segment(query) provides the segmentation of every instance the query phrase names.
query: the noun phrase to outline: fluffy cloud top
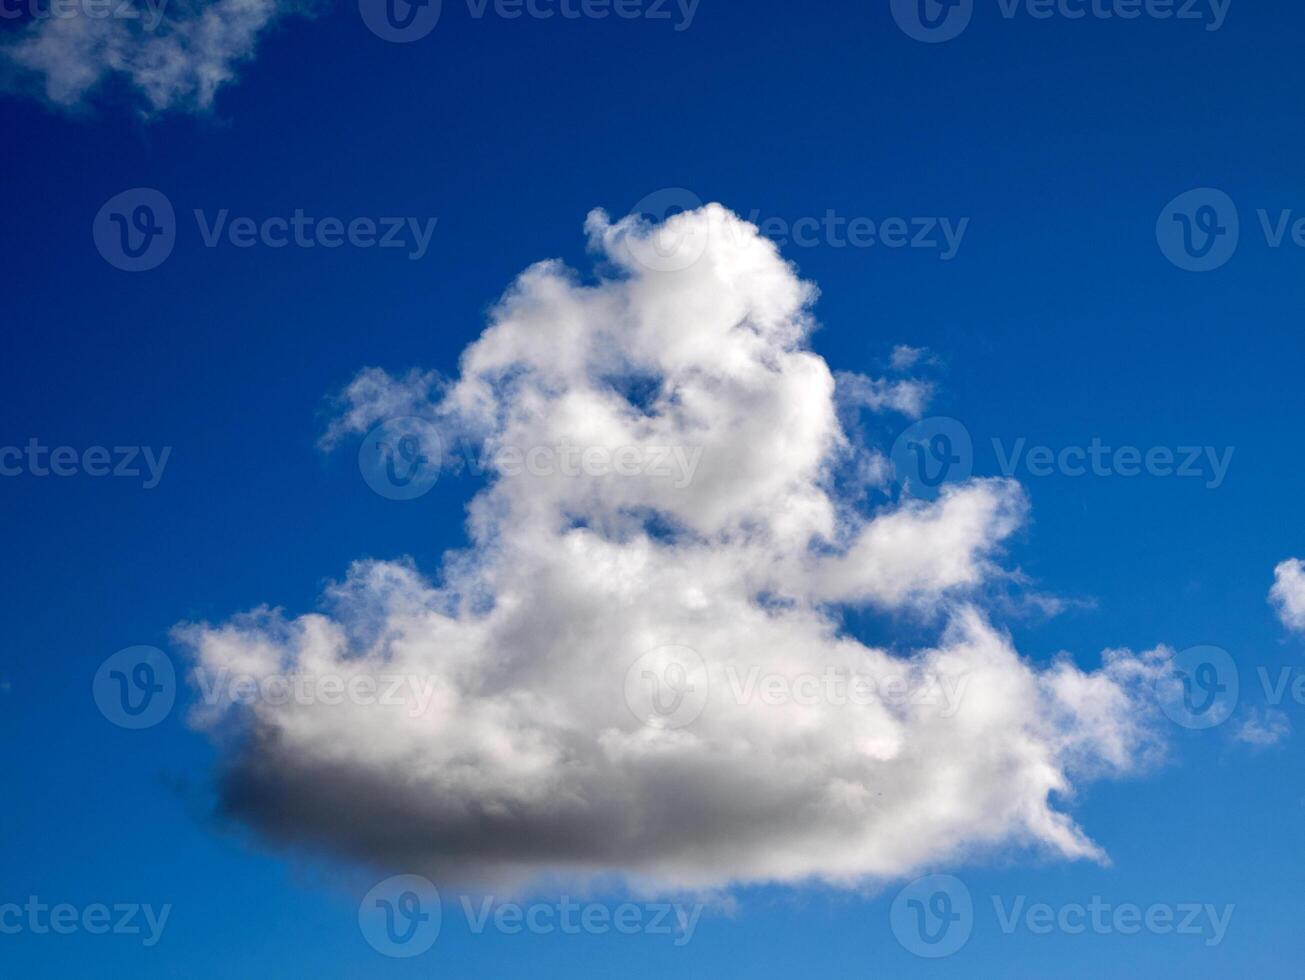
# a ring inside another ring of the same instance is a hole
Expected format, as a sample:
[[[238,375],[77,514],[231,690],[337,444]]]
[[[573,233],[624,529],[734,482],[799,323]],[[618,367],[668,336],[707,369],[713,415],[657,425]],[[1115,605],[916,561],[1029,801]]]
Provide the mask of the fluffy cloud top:
[[[1275,582],[1270,591],[1270,600],[1277,610],[1280,619],[1287,628],[1297,631],[1305,631],[1305,563],[1298,559],[1290,559],[1280,563],[1275,569]]]
[[[216,698],[193,716],[224,748],[224,808],[278,842],[324,848],[376,866],[480,885],[613,875],[649,889],[711,888],[737,882],[822,880],[851,886],[1006,845],[1032,846],[1069,858],[1101,858],[1101,851],[1062,809],[1078,781],[1135,770],[1157,749],[1148,696],[1169,655],[1108,651],[1099,670],[1083,672],[1067,659],[1036,668],[980,610],[976,596],[997,575],[1002,544],[1024,521],[1025,497],[1013,481],[977,480],[949,488],[937,501],[897,500],[865,513],[839,487],[838,473],[862,457],[838,419],[836,385],[875,381],[839,378],[807,346],[814,292],[753,227],[714,204],[654,227],[592,213],[587,226],[601,275],[587,282],[554,261],[528,268],[506,294],[447,386],[420,372],[398,380],[371,370],[354,382],[325,440],[331,445],[396,413],[420,413],[441,431],[479,439],[491,460],[504,447],[695,448],[701,462],[687,486],[651,473],[492,474],[469,508],[469,549],[449,556],[435,582],[404,561],[363,561],[327,592],[322,612],[290,618],[264,608],[223,623],[180,627],[202,675],[401,677],[409,680],[389,705]],[[939,626],[936,641],[916,650],[866,645],[840,629],[845,606],[868,606]],[[665,241],[694,249],[690,262],[666,262]],[[680,717],[662,695],[689,697],[695,710]],[[875,696],[852,697],[838,679],[854,678]]]
[[[112,4],[112,16],[90,16],[80,8],[71,15],[48,16],[32,21],[10,41],[0,45],[0,56],[16,70],[21,84],[34,84],[51,103],[67,108],[78,108],[109,78],[127,81],[141,96],[150,111],[209,109],[218,88],[234,78],[237,64],[253,56],[258,36],[283,14],[304,9],[293,0],[146,0],[136,4]]]

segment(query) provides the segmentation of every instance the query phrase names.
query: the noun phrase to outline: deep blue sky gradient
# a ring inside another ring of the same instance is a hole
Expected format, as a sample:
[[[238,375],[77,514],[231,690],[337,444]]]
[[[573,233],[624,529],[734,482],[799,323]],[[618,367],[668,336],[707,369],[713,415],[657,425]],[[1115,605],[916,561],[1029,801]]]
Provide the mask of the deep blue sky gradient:
[[[5,540],[0,575],[0,900],[173,903],[164,942],[150,951],[128,937],[0,936],[0,972],[7,976],[228,977],[810,975],[1030,977],[1290,975],[1305,949],[1300,886],[1305,768],[1299,736],[1260,752],[1232,742],[1237,720],[1261,700],[1255,667],[1305,669],[1303,642],[1286,637],[1265,600],[1276,562],[1305,551],[1301,522],[1305,251],[1264,246],[1253,209],[1305,211],[1304,12],[1296,5],[1235,2],[1220,32],[1181,22],[1005,19],[983,1],[964,36],[936,47],[907,39],[882,3],[703,0],[691,30],[642,21],[476,20],[451,1],[432,36],[406,47],[377,40],[348,3],[274,29],[207,118],[173,114],[147,123],[114,101],[79,119],[12,96],[0,101],[4,356],[0,358],[0,444],[173,446],[160,486],[113,479],[0,478]],[[1218,644],[1239,660],[1244,691],[1238,719],[1207,733],[1174,729],[1171,762],[1144,779],[1091,784],[1070,807],[1114,861],[1108,868],[1021,855],[958,869],[979,902],[979,920],[966,950],[938,964],[910,956],[888,930],[891,894],[851,896],[823,890],[745,889],[734,917],[709,917],[683,950],[658,937],[470,936],[452,915],[434,952],[413,962],[381,960],[358,935],[355,900],[329,864],[270,852],[212,819],[212,751],[179,712],[139,734],[109,726],[89,697],[95,667],[114,650],[140,643],[170,648],[167,630],[182,620],[218,620],[267,601],[301,614],[355,558],[412,555],[428,573],[462,536],[462,509],[475,481],[449,477],[416,504],[387,502],[362,483],[351,446],[324,457],[316,447],[332,395],[363,365],[452,371],[500,291],[529,263],[556,255],[588,273],[582,222],[595,205],[617,214],[662,187],[683,187],[746,216],[968,216],[968,233],[954,261],[920,249],[784,248],[821,291],[815,347],[835,369],[877,372],[896,342],[927,346],[939,356],[937,412],[960,419],[975,438],[977,472],[997,473],[991,438],[1041,445],[1235,446],[1226,483],[1150,478],[1024,478],[1034,515],[1010,557],[1044,591],[1094,602],[1052,619],[1008,618],[1021,651],[1041,663],[1065,649],[1090,666],[1104,647]],[[430,254],[417,263],[389,251],[203,248],[190,209],[255,215],[439,217]],[[1218,949],[1188,937],[1000,934],[987,895],[1053,902],[1234,902],[1233,926]],[[105,264],[91,242],[91,220],[109,196],[138,185],[160,188],[176,205],[182,229],[173,257],[152,273],[129,276]],[[1242,207],[1243,245],[1227,267],[1202,276],[1177,270],[1156,247],[1155,218],[1174,195],[1202,185],[1223,188]]]

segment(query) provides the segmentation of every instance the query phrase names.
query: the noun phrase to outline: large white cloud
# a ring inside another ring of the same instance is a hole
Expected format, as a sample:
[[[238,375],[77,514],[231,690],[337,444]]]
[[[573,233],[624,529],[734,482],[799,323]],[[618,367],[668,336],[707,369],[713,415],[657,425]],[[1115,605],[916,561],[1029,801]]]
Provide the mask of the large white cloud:
[[[140,0],[136,4],[113,1],[104,16],[89,16],[81,7],[69,14],[35,19],[0,47],[0,57],[17,70],[17,84],[34,85],[51,103],[71,109],[82,105],[110,78],[125,81],[140,95],[149,111],[209,109],[219,87],[233,79],[239,63],[253,56],[259,35],[285,13],[306,11],[306,3],[295,0]]]
[[[1275,581],[1270,593],[1270,600],[1276,608],[1280,619],[1285,626],[1296,631],[1305,631],[1305,562],[1294,558],[1281,562],[1275,569]]]
[[[373,370],[359,375],[325,440],[332,445],[395,414],[420,413],[447,435],[479,439],[491,461],[510,446],[702,450],[691,481],[645,473],[494,474],[469,507],[469,549],[449,556],[435,582],[404,561],[363,561],[327,593],[322,612],[289,619],[265,608],[218,625],[192,624],[178,630],[204,675],[400,676],[411,680],[391,705],[213,697],[193,718],[224,746],[223,806],[276,841],[329,849],[375,865],[477,884],[613,875],[644,887],[679,890],[758,881],[861,883],[1015,844],[1074,858],[1100,858],[1101,851],[1062,809],[1078,781],[1136,770],[1158,751],[1148,690],[1167,665],[1168,652],[1107,651],[1101,669],[1085,673],[1066,658],[1040,668],[1023,659],[979,608],[984,585],[998,575],[1002,542],[1021,525],[1027,504],[1015,482],[983,479],[948,488],[936,501],[896,500],[865,514],[838,477],[865,455],[839,420],[835,375],[806,345],[815,293],[751,226],[714,204],[654,228],[593,213],[587,224],[600,275],[586,282],[554,261],[529,268],[508,292],[446,386],[419,372],[398,380]],[[846,606],[868,606],[939,629],[925,649],[866,645],[840,628]],[[686,716],[647,714],[641,700],[671,659],[685,670],[673,679],[695,709]],[[856,678],[877,697],[853,697],[828,678]],[[665,241],[694,250],[686,262],[666,261]],[[913,413],[916,403],[874,406]]]

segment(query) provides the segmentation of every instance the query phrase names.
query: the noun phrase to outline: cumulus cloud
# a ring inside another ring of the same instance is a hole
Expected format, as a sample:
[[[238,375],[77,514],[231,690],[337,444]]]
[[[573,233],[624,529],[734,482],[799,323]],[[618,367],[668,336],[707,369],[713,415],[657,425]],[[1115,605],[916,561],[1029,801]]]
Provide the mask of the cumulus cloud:
[[[283,15],[308,10],[297,0],[143,0],[139,3],[112,4],[111,16],[91,16],[81,7],[67,15],[50,15],[32,20],[10,40],[0,45],[0,59],[9,64],[10,85],[40,92],[49,102],[64,108],[81,108],[109,79],[124,81],[136,91],[150,113],[172,109],[199,110],[210,108],[218,88],[233,79],[238,65],[253,56],[259,36]]]
[[[1270,592],[1270,601],[1276,608],[1281,622],[1288,628],[1295,631],[1305,631],[1305,562],[1294,558],[1281,562],[1275,569],[1275,581]]]
[[[1067,858],[1102,859],[1102,852],[1064,809],[1080,781],[1137,771],[1161,751],[1150,694],[1171,653],[1107,651],[1098,670],[1082,670],[1066,657],[1039,667],[1021,656],[977,599],[1028,507],[1018,484],[979,479],[950,488],[933,503],[901,498],[864,513],[837,490],[837,471],[862,459],[838,418],[835,375],[808,346],[815,292],[749,224],[714,204],[653,226],[594,212],[586,223],[600,275],[588,281],[553,261],[532,266],[510,287],[447,385],[419,372],[397,379],[368,370],[349,387],[330,444],[401,411],[481,441],[492,461],[504,447],[700,448],[700,463],[687,485],[657,475],[560,471],[517,479],[495,471],[468,507],[468,549],[449,555],[434,580],[405,560],[360,562],[326,592],[321,611],[295,617],[264,608],[219,624],[186,624],[176,631],[203,676],[403,677],[388,701],[210,697],[192,717],[221,746],[223,809],[276,842],[325,849],[380,868],[421,872],[469,886],[617,876],[634,887],[662,890],[816,880],[851,886],[1008,846],[1031,847]],[[864,644],[841,626],[848,606],[867,606],[938,628],[925,648]],[[643,261],[652,241],[698,249],[687,262]]]

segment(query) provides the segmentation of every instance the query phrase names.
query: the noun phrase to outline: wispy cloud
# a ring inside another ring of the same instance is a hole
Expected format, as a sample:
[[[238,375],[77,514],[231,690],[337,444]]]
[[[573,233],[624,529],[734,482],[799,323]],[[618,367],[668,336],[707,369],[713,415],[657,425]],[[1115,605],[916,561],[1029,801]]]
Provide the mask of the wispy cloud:
[[[8,64],[6,87],[37,94],[53,105],[68,109],[83,109],[110,82],[126,82],[148,114],[171,110],[194,111],[209,109],[219,88],[234,79],[239,64],[253,57],[258,39],[271,25],[287,14],[308,12],[307,5],[299,0],[145,0],[139,5],[113,5],[112,16],[90,16],[83,10],[35,19],[0,46],[0,60]]]
[[[1253,709],[1238,730],[1235,737],[1237,741],[1260,748],[1272,746],[1286,738],[1291,733],[1291,725],[1285,713],[1275,709]]]

